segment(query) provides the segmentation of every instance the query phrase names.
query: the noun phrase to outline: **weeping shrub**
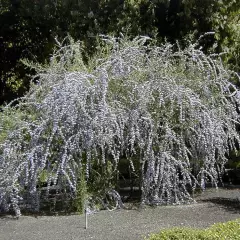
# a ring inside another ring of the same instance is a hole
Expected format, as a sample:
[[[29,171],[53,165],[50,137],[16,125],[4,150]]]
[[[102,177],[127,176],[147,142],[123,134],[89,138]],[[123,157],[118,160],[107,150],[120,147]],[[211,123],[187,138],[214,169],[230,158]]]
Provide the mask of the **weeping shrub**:
[[[0,206],[3,211],[7,211],[11,205],[18,216],[20,213],[19,202],[24,192],[28,194],[31,200],[30,204],[35,211],[39,209],[39,191],[37,187],[42,172],[44,171],[48,188],[54,184],[76,195],[79,169],[84,169],[86,183],[89,188],[98,182],[99,176],[105,178],[104,185],[100,180],[96,192],[96,199],[109,197],[116,202],[116,207],[122,206],[120,196],[115,190],[115,178],[118,173],[118,164],[122,157],[127,158],[133,172],[138,170],[141,183],[141,202],[147,204],[173,204],[188,203],[192,201],[190,191],[195,189],[198,185],[204,188],[205,182],[209,179],[216,187],[218,182],[218,173],[222,171],[226,160],[226,155],[231,149],[235,150],[240,140],[235,126],[239,123],[239,91],[231,82],[232,78],[240,80],[238,75],[224,68],[219,55],[205,55],[197,43],[189,43],[188,48],[182,49],[176,44],[166,43],[157,47],[148,37],[137,37],[131,41],[125,38],[103,37],[99,52],[87,65],[83,62],[79,43],[60,44],[53,55],[49,66],[36,66],[38,81],[26,96],[22,98],[17,106],[18,110],[26,115],[19,126],[12,130],[0,147]],[[7,105],[6,110],[12,107]],[[94,199],[93,193],[90,199]]]

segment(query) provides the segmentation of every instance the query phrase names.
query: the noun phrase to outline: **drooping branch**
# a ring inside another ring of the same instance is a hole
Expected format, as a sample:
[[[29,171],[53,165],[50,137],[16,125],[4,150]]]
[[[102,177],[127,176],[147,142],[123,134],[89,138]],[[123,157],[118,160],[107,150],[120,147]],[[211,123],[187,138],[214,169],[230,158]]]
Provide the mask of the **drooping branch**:
[[[131,41],[106,37],[108,53],[93,59],[89,66],[83,66],[77,43],[62,47],[53,55],[51,65],[39,72],[39,81],[19,104],[18,108],[26,115],[21,120],[21,125],[13,130],[1,145],[0,166],[0,207],[6,211],[11,203],[17,214],[21,214],[18,205],[22,189],[27,189],[32,199],[32,204],[35,209],[39,209],[38,186],[41,173],[45,170],[48,187],[52,184],[58,184],[60,188],[66,188],[76,194],[79,169],[85,171],[87,184],[93,178],[98,170],[100,174],[106,174],[109,166],[114,173],[122,156],[129,156],[132,171],[135,163],[130,158],[137,155],[141,167],[142,202],[149,204],[177,204],[191,201],[190,190],[199,185],[203,186],[208,178],[217,186],[217,165],[223,166],[227,160],[225,155],[240,141],[236,129],[239,119],[236,108],[239,104],[239,91],[230,81],[234,74],[223,67],[218,56],[207,56],[192,43],[185,49],[174,50],[174,46],[168,43],[158,47],[146,43],[149,39],[141,37]],[[101,186],[103,193],[113,192],[106,183]]]

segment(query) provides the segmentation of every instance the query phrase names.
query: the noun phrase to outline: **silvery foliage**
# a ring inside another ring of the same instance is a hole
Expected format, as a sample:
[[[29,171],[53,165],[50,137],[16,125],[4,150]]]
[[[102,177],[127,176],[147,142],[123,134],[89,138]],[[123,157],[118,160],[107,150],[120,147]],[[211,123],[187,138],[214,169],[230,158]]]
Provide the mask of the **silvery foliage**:
[[[39,69],[38,82],[16,107],[26,113],[18,127],[9,133],[8,138],[0,145],[0,208],[7,211],[11,205],[18,216],[20,213],[19,202],[22,196],[23,189],[27,189],[30,199],[30,203],[34,209],[39,209],[39,195],[37,186],[41,172],[46,171],[48,188],[54,183],[75,193],[79,168],[84,169],[87,181],[91,177],[93,164],[103,167],[111,161],[112,172],[116,171],[121,157],[127,157],[133,172],[140,164],[142,199],[143,204],[177,204],[191,202],[190,190],[195,189],[198,184],[203,188],[208,179],[217,186],[218,174],[227,160],[225,155],[239,143],[239,137],[236,128],[239,120],[238,111],[240,93],[229,79],[238,78],[236,74],[225,69],[219,55],[206,56],[196,42],[181,50],[177,45],[166,43],[157,47],[146,37],[138,37],[131,41],[120,38],[103,37],[104,50],[87,65],[83,63],[78,43],[62,46],[53,54],[50,65]],[[115,200],[120,202],[119,195],[115,194]],[[109,193],[110,189],[104,189]],[[113,188],[112,193],[116,193]]]

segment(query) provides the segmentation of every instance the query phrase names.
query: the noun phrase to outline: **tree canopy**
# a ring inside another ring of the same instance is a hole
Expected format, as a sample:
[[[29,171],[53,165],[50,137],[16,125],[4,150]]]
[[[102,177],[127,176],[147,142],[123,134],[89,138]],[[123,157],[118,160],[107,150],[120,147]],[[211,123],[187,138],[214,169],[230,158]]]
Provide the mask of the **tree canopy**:
[[[84,43],[85,49],[84,53],[85,57],[84,61],[87,61],[94,52],[97,45],[99,34],[109,34],[117,36],[121,33],[126,34],[133,37],[139,35],[155,36],[160,43],[166,38],[170,41],[182,40],[191,33],[197,39],[200,35],[206,32],[212,31],[216,32],[215,36],[203,44],[207,51],[215,42],[214,48],[218,53],[226,50],[229,54],[225,56],[225,61],[230,64],[232,69],[239,71],[239,13],[240,5],[239,1],[233,0],[229,1],[225,0],[220,1],[214,0],[151,0],[153,1],[141,0],[136,1],[128,0],[93,1],[77,0],[57,0],[53,1],[49,0],[34,1],[26,0],[0,0],[0,105],[23,95],[29,88],[31,76],[35,73],[24,66],[21,60],[24,59],[32,60],[43,63],[49,62],[50,55],[53,51],[56,37],[61,40],[68,34],[72,36],[75,40],[80,40]]]

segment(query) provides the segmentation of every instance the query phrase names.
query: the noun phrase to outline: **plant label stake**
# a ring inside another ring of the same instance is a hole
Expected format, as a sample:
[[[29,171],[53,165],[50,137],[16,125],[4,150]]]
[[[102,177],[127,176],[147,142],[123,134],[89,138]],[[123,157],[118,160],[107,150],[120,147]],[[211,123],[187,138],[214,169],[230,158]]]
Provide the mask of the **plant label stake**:
[[[88,213],[87,208],[87,204],[85,204],[85,229],[89,228],[88,227],[88,222],[87,215]]]

